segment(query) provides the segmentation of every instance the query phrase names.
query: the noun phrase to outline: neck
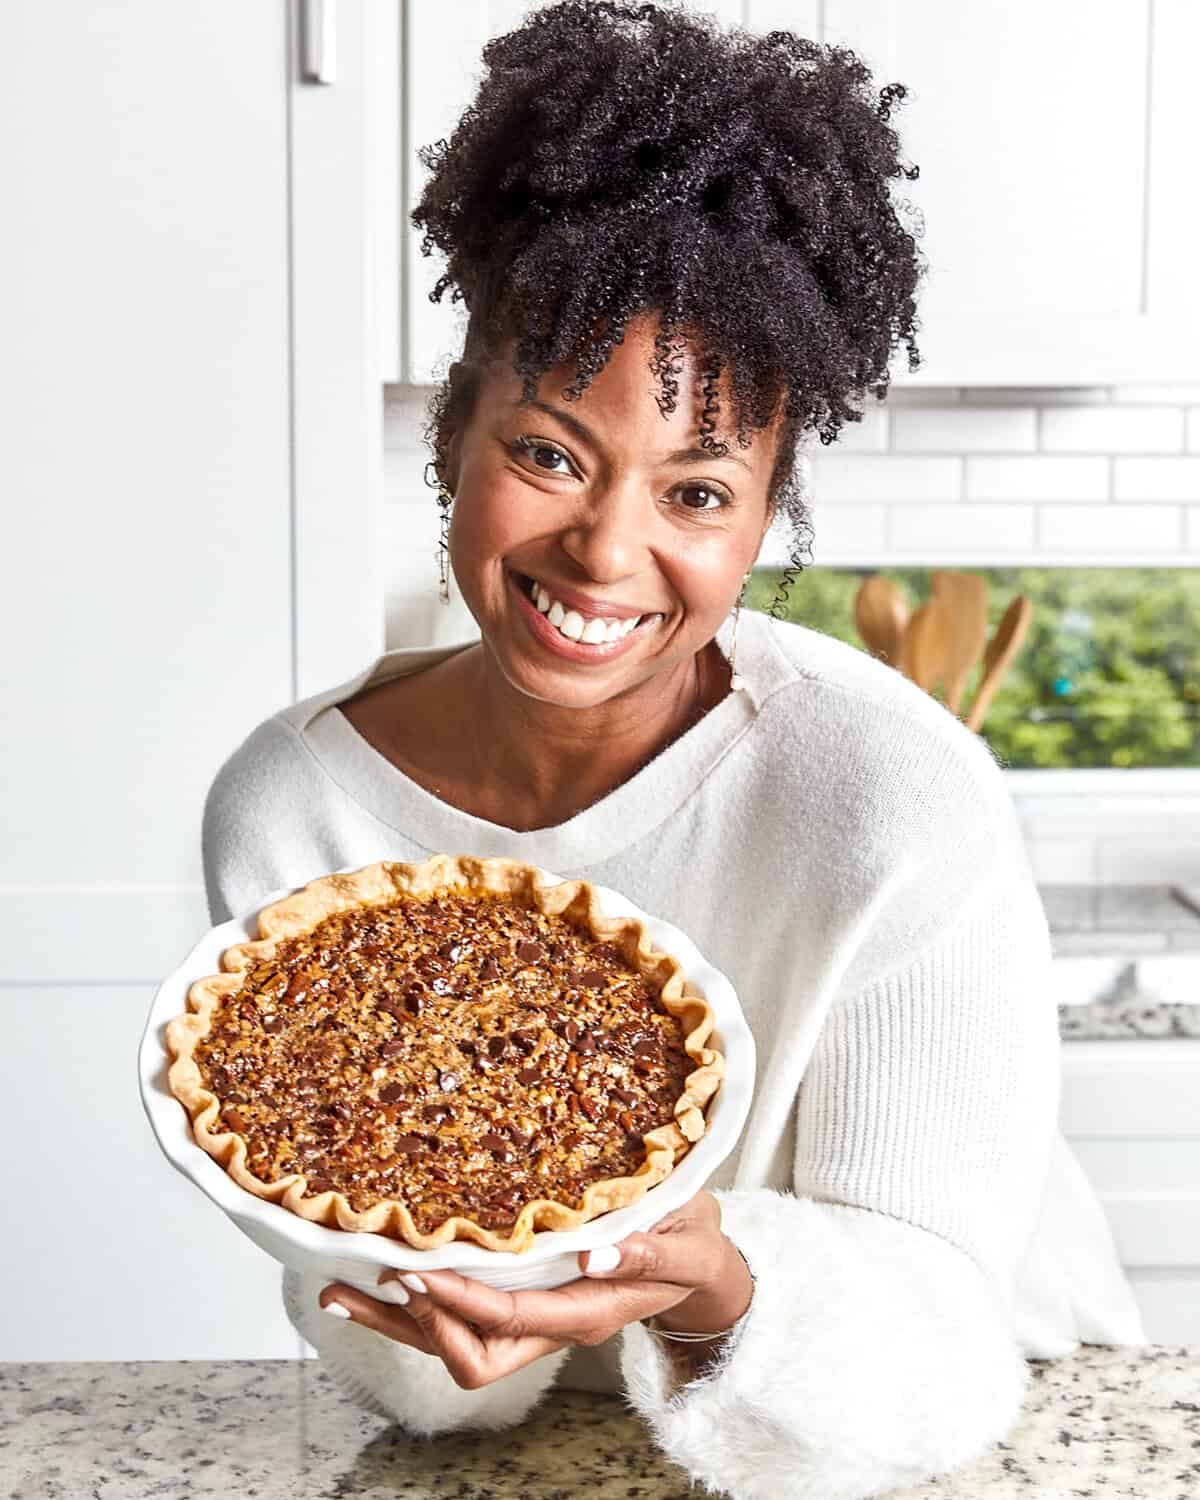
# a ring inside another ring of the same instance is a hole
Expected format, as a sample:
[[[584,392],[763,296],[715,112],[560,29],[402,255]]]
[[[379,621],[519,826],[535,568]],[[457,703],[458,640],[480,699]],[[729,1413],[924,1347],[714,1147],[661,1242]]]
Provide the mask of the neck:
[[[502,821],[508,826],[529,829],[558,825],[615,789],[696,723],[728,690],[728,670],[714,643],[623,694],[592,707],[576,708],[543,702],[514,689],[483,642],[466,666],[470,699],[475,705],[478,782],[482,793],[505,811]]]

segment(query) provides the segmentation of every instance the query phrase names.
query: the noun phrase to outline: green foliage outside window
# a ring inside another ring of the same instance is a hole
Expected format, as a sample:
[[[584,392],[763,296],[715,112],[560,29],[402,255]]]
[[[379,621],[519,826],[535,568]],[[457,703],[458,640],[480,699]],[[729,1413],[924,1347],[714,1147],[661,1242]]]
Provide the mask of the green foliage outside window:
[[[1024,593],[1034,608],[1029,633],[990,707],[981,732],[1001,762],[1013,768],[1200,767],[1200,569],[1135,568],[970,568],[989,582],[989,639],[1013,596]],[[899,584],[914,609],[931,594],[932,569],[813,567],[803,571],[790,589],[785,617],[866,650],[854,624],[854,599],[862,580],[877,572]],[[780,569],[756,569],[745,595],[747,606],[767,611],[776,595]],[[982,672],[977,666],[969,680],[962,711],[965,716]]]

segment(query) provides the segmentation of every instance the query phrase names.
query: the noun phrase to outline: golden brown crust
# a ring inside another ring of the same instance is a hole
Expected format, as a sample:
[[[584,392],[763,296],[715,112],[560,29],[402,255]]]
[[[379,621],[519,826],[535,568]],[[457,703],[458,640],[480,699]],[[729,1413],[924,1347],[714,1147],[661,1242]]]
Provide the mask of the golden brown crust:
[[[425,1250],[459,1239],[507,1253],[530,1248],[536,1230],[571,1230],[603,1214],[634,1202],[667,1176],[708,1127],[704,1111],[724,1077],[724,1055],[707,1045],[716,1020],[708,1002],[692,988],[686,988],[682,963],[653,946],[640,919],[603,917],[594,887],[584,881],[547,882],[533,866],[515,860],[438,854],[421,864],[382,861],[352,872],[322,876],[258,913],[259,938],[229,947],[220,956],[223,973],[196,980],[188,990],[188,1012],[167,1023],[166,1043],[173,1060],[168,1073],[169,1088],[189,1112],[195,1139],[240,1186],[311,1221],[342,1230],[383,1234]],[[429,894],[444,890],[510,896],[548,915],[568,917],[620,948],[626,960],[656,986],[663,1009],[680,1019],[686,1052],[696,1064],[674,1106],[674,1121],[645,1132],[646,1158],[636,1174],[589,1183],[578,1210],[554,1199],[541,1198],[523,1204],[506,1236],[463,1216],[451,1216],[430,1233],[421,1232],[405,1204],[389,1197],[360,1212],[335,1188],[306,1197],[306,1176],[297,1171],[268,1183],[249,1170],[246,1139],[235,1131],[210,1131],[220,1115],[222,1101],[206,1087],[193,1054],[222,998],[237,992],[247,971],[271,957],[282,940],[309,932],[327,917],[356,907],[389,904],[404,896]]]

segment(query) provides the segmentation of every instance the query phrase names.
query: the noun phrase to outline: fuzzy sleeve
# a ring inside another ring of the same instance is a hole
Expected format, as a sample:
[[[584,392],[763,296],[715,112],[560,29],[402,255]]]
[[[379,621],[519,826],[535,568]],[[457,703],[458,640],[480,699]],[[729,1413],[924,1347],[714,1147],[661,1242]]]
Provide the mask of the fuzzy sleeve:
[[[756,1294],[738,1335],[700,1379],[678,1386],[660,1343],[637,1322],[622,1331],[621,1368],[628,1399],[646,1420],[662,1450],[697,1483],[740,1500],[860,1500],[924,1480],[976,1458],[1010,1431],[1030,1377],[1010,1324],[1011,1274],[1036,1224],[1056,1128],[1058,1063],[1056,1015],[1047,983],[1050,944],[1035,887],[1020,869],[985,879],[934,940],[902,965],[865,983],[827,1018],[797,1096],[794,1191],[765,1188],[716,1190],[724,1233],[744,1252],[757,1278]]]

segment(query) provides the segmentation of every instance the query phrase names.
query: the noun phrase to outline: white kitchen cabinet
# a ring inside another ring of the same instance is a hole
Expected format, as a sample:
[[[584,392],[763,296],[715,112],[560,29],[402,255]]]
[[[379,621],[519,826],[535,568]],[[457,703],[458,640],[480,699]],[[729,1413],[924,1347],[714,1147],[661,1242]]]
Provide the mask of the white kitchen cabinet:
[[[1060,1126],[1102,1203],[1120,1256],[1141,1309],[1147,1337],[1152,1343],[1193,1344],[1200,1342],[1200,1041],[1180,1039],[1073,1041],[1064,1044]]]
[[[1102,6],[1083,0],[823,0],[727,0],[690,6],[761,34],[777,27],[855,48],[871,66],[877,83],[903,82],[911,94],[893,116],[908,159],[921,166],[920,181],[895,184],[925,218],[922,248],[931,266],[920,297],[922,369],[910,377],[898,351],[893,375],[897,385],[1099,385],[1192,380],[1200,322],[1200,279],[1194,273],[1194,248],[1200,228],[1200,196],[1187,189],[1195,174],[1192,99],[1195,60],[1200,54],[1200,7],[1191,0],[1134,0]],[[440,7],[407,0],[404,83],[404,208],[415,206],[425,176],[416,149],[450,134],[481,79],[484,41],[518,24],[529,7],[518,0],[481,0]],[[462,305],[429,304],[428,293],[444,266],[440,256],[424,257],[404,216],[406,351],[393,378],[420,384],[439,379],[466,323]]]
[[[0,1067],[11,1123],[2,1170],[23,1213],[5,1224],[0,1269],[21,1295],[0,1320],[0,1359],[289,1357],[298,1345],[277,1296],[278,1273],[173,1170],[157,1148],[138,1101],[135,1056],[153,990],[208,926],[199,857],[202,798],[219,765],[256,723],[299,696],[350,675],[383,646],[382,589],[372,575],[382,451],[375,311],[377,99],[369,82],[387,6],[341,7],[337,82],[327,87],[299,80],[297,0],[212,0],[206,6],[23,0],[6,8],[6,82],[0,107],[0,176],[6,191],[0,243],[0,495],[3,499],[4,787],[0,824],[0,997],[8,1040]]]

